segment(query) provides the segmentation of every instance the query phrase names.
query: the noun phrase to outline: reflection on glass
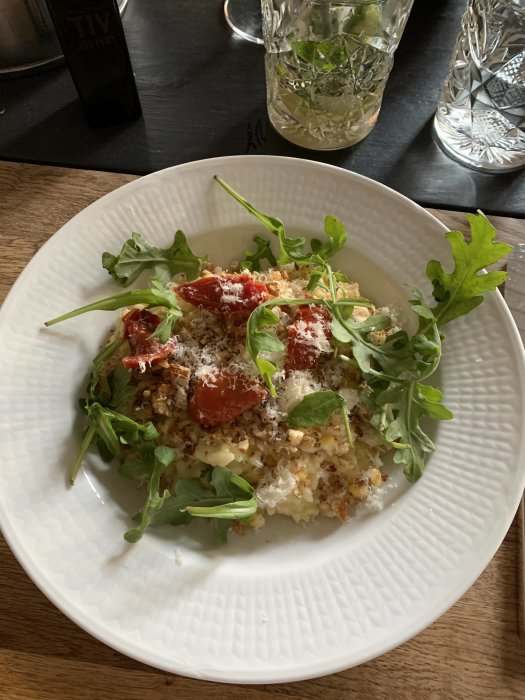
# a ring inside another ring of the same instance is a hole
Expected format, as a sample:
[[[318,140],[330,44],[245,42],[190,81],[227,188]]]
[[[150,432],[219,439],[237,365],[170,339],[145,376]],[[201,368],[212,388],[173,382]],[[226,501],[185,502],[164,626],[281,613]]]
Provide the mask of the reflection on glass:
[[[225,0],[224,7],[225,18],[228,24],[236,34],[246,40],[259,44],[263,44],[262,35],[261,0]]]

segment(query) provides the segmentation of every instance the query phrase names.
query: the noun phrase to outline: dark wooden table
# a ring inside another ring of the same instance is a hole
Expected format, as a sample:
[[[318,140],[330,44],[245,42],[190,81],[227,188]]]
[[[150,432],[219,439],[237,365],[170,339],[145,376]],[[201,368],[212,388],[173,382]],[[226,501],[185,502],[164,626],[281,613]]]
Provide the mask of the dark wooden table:
[[[0,159],[142,174],[180,163],[216,156],[247,153],[276,154],[320,160],[347,168],[389,185],[423,205],[452,209],[482,209],[487,213],[518,217],[525,216],[525,175],[521,172],[504,175],[488,175],[474,172],[448,159],[432,140],[431,125],[441,85],[444,79],[466,0],[415,0],[387,88],[379,121],[367,140],[350,149],[329,153],[307,151],[289,144],[269,127],[265,112],[264,48],[235,37],[224,21],[222,0],[130,0],[123,21],[143,107],[143,117],[134,123],[94,130],[83,117],[69,73],[64,65],[33,76],[0,81]]]

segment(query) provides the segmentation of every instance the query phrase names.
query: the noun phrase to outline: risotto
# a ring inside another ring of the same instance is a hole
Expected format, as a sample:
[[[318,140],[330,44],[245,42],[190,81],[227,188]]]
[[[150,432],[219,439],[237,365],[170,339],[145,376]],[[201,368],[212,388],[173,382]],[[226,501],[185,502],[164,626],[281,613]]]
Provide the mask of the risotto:
[[[359,369],[334,357],[329,319],[322,305],[279,306],[272,309],[279,321],[273,330],[287,350],[274,358],[277,369],[273,377],[277,396],[272,396],[262,382],[253,360],[246,354],[246,314],[242,308],[243,293],[252,286],[260,296],[250,303],[275,299],[322,299],[327,293],[320,287],[311,294],[307,290],[310,267],[291,264],[261,272],[228,274],[210,265],[198,281],[175,287],[182,313],[174,334],[160,353],[137,351],[139,332],[149,333],[163,314],[126,308],[109,342],[124,340],[117,353],[110,357],[100,373],[100,381],[122,361],[132,371],[131,383],[138,391],[120,410],[137,422],[152,421],[159,433],[159,443],[175,449],[178,457],[163,475],[164,486],[171,492],[180,478],[199,478],[208,467],[223,467],[243,477],[256,489],[257,511],[248,522],[255,527],[263,526],[266,516],[279,513],[304,522],[319,515],[347,520],[355,502],[368,500],[387,477],[381,472],[382,456],[388,446],[370,423],[369,411],[358,397],[366,387]],[[306,395],[324,390],[335,392],[344,399],[351,432],[349,436],[340,412],[334,412],[325,425],[299,428],[288,425],[288,415]],[[393,317],[390,330],[370,332],[372,342],[380,346],[396,328],[396,318],[389,309],[379,310]],[[356,282],[342,282],[338,293],[348,299],[359,299],[359,288]],[[352,311],[353,320],[363,320],[376,313],[376,309],[357,305]],[[206,286],[214,291],[213,302],[198,295]]]

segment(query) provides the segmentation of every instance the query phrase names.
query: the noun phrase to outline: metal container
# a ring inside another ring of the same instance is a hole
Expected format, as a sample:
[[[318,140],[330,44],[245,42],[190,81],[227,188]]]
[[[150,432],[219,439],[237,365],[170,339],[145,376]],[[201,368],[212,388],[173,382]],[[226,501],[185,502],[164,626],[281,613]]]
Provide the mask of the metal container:
[[[57,38],[44,0],[0,0],[0,78],[14,77],[43,69],[63,61],[62,52]],[[122,15],[129,0],[119,0],[118,4]]]

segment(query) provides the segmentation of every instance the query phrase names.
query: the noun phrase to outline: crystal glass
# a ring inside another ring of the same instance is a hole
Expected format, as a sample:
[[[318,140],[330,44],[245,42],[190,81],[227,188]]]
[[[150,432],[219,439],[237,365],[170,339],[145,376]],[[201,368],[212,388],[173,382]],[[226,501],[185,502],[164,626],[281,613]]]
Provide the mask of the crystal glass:
[[[262,0],[268,111],[271,123],[282,136],[296,144],[310,149],[331,150],[350,146],[364,139],[372,129],[379,114],[384,89],[393,64],[393,55],[399,43],[413,0]]]
[[[525,166],[525,0],[468,0],[466,12],[463,17],[461,30],[454,49],[447,78],[443,87],[434,121],[434,132],[440,145],[447,154],[469,167],[486,172],[493,172],[513,170]]]
[[[224,5],[224,12],[225,18],[229,26],[239,37],[258,44],[263,44],[262,35],[261,0],[225,0]]]

